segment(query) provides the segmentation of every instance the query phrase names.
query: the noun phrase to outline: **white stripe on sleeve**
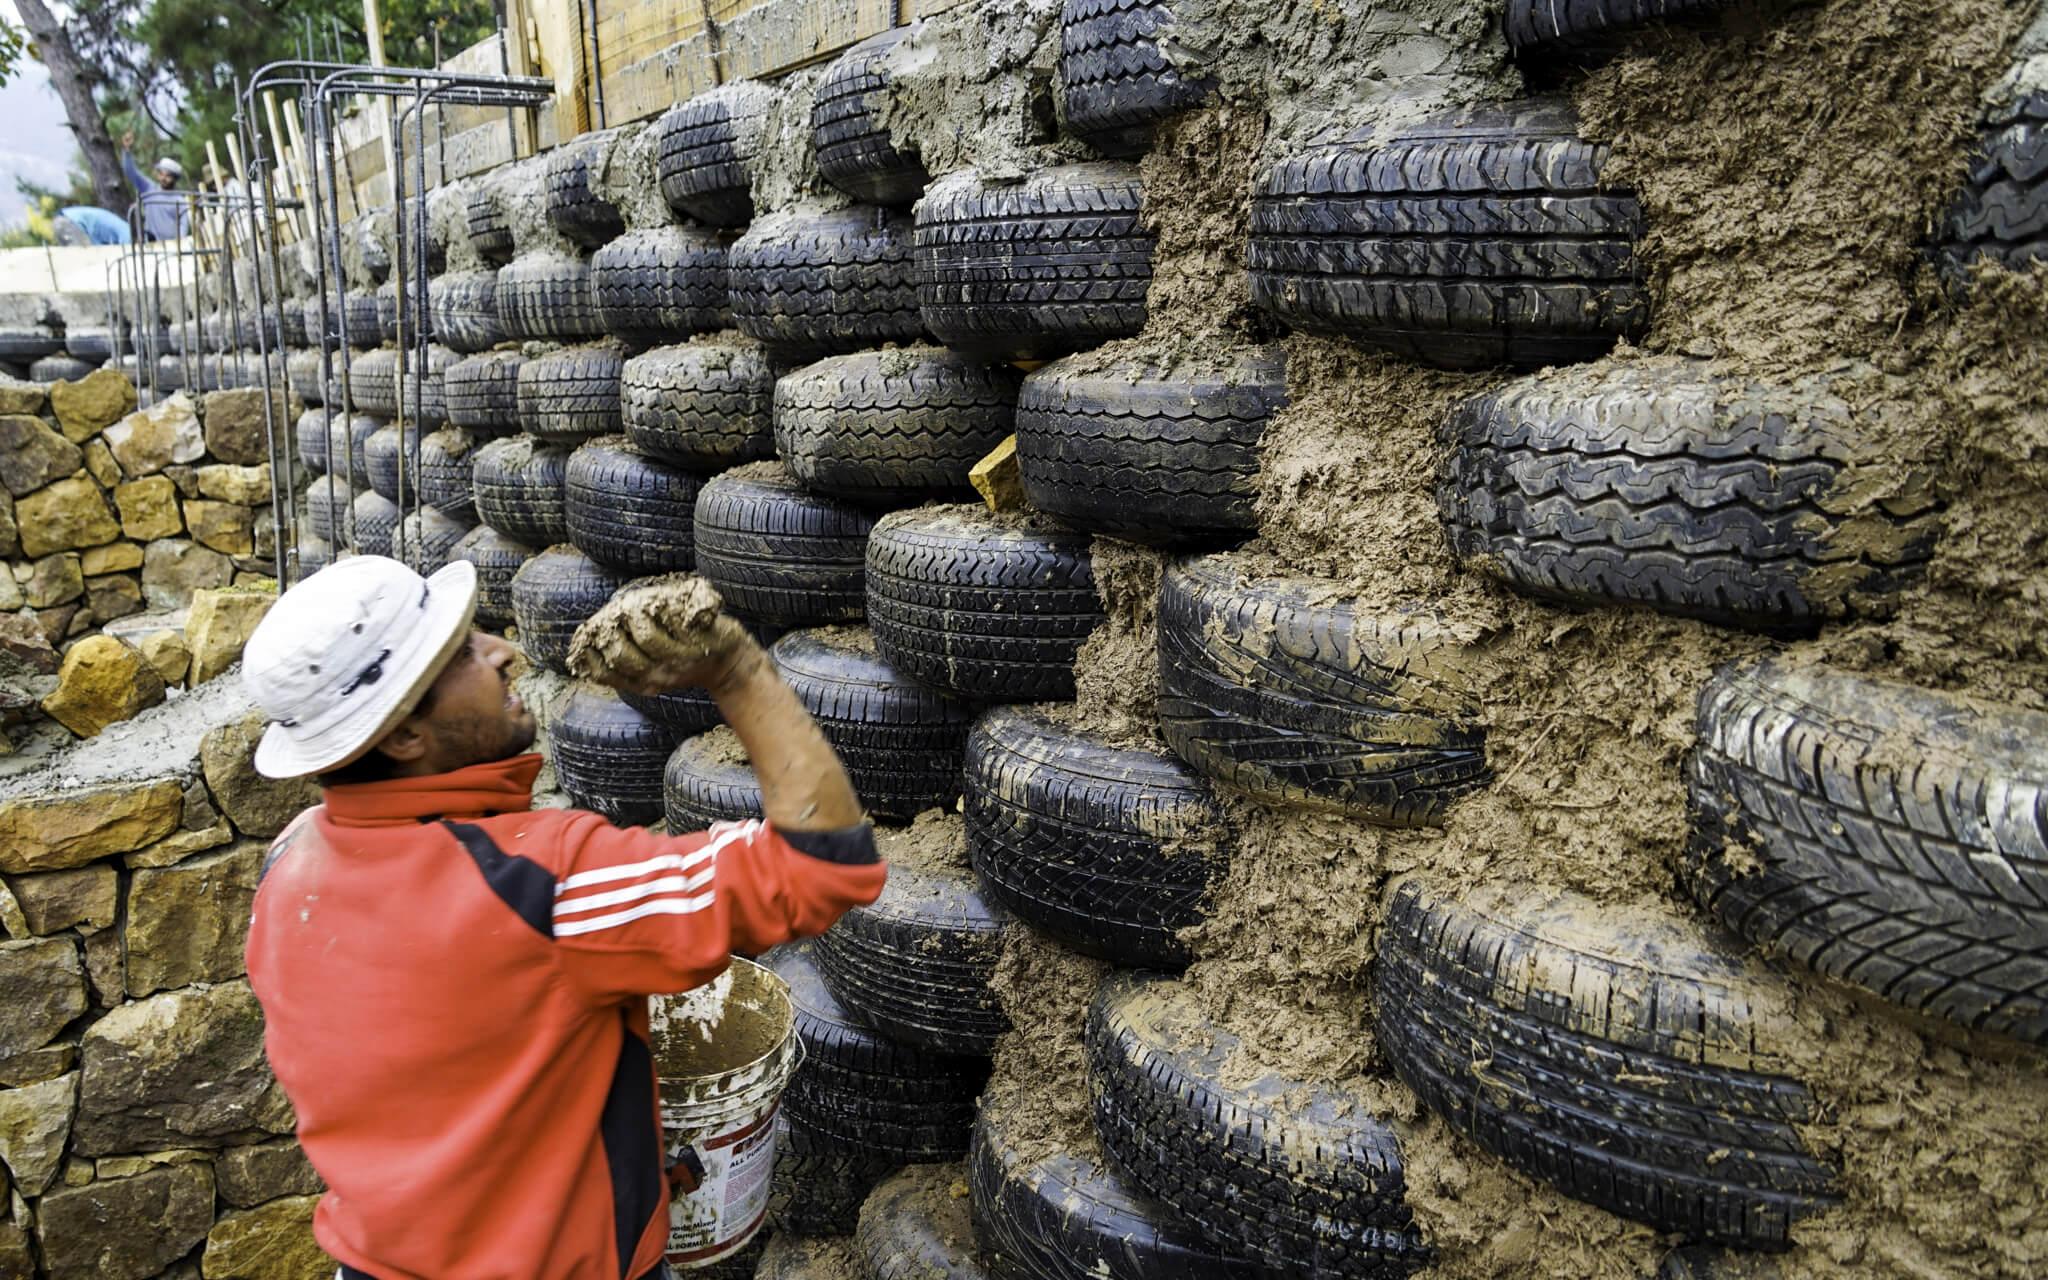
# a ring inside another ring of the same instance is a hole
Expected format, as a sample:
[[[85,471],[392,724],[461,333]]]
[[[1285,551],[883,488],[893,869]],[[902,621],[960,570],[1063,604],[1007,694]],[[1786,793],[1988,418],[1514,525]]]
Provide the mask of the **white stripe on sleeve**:
[[[558,921],[563,916],[651,897],[666,893],[688,893],[702,888],[715,878],[715,864],[689,876],[670,875],[618,889],[559,898],[553,907],[553,915]]]
[[[691,898],[664,897],[642,903],[629,909],[602,916],[592,917],[555,925],[554,930],[555,937],[573,936],[616,927],[647,916],[687,914],[702,910],[712,904],[716,894],[708,892]]]

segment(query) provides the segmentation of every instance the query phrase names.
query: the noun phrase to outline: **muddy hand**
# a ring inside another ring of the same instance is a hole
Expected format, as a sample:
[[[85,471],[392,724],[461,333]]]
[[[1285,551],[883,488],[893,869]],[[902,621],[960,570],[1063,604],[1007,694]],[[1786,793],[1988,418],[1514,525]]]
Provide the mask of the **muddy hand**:
[[[720,612],[721,601],[715,590],[700,577],[669,575],[622,591],[577,629],[571,645],[568,664],[573,674],[634,693],[653,695],[688,686],[716,687],[755,645],[739,623]]]

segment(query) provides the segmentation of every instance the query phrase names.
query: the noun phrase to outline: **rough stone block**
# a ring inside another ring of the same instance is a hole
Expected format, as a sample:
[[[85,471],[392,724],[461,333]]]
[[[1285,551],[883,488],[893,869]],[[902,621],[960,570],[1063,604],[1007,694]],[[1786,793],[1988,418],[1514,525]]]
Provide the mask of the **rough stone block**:
[[[179,831],[146,849],[127,854],[123,860],[125,865],[134,869],[171,866],[197,853],[226,844],[234,839],[234,832],[227,818],[217,818],[211,826],[197,831]]]
[[[0,801],[0,871],[16,873],[70,868],[146,847],[166,837],[178,828],[183,802],[182,790],[175,780],[159,780],[84,788],[65,788],[55,792]]]
[[[22,1053],[0,1056],[0,1088],[18,1088],[43,1082],[73,1070],[76,1064],[76,1044],[58,1043]]]
[[[92,998],[97,1006],[104,1009],[114,1008],[127,998],[125,971],[126,959],[120,930],[111,927],[82,935],[85,969]]]
[[[226,981],[244,973],[244,946],[265,845],[252,840],[220,853],[193,858],[166,868],[138,870],[133,874],[127,900],[126,949],[126,990],[133,997],[194,983]]]
[[[38,626],[31,620],[15,615],[0,616],[0,670],[15,668],[54,676],[60,664],[59,657]]]
[[[85,469],[101,487],[110,491],[122,482],[123,476],[110,450],[103,440],[93,439],[81,446]]]
[[[318,785],[310,779],[279,780],[265,777],[254,769],[253,753],[267,722],[260,713],[209,730],[200,741],[201,770],[215,803],[243,835],[268,839],[282,831],[296,815],[320,802]]]
[[[176,487],[167,476],[151,476],[117,486],[114,491],[114,499],[121,518],[122,529],[127,537],[142,542],[174,536],[183,529]]]
[[[41,415],[47,407],[47,389],[43,384],[21,381],[0,375],[0,415]]]
[[[140,569],[143,564],[143,547],[134,542],[117,541],[81,551],[81,570],[88,578]]]
[[[80,737],[94,737],[105,728],[165,700],[165,686],[155,669],[136,648],[105,634],[88,637],[68,650],[59,672],[59,688],[41,703],[44,711]]]
[[[78,1077],[76,1072],[23,1088],[0,1090],[0,1162],[4,1162],[16,1188],[29,1198],[41,1195],[53,1182],[61,1166],[75,1111]]]
[[[84,1186],[53,1191],[39,1203],[37,1234],[49,1280],[150,1280],[201,1243],[213,1225],[214,1187],[209,1165],[188,1163],[154,1169],[125,1178],[101,1179]]]
[[[108,1178],[127,1177],[154,1169],[183,1164],[210,1163],[212,1152],[195,1149],[177,1149],[130,1156],[117,1156],[103,1157],[90,1162],[95,1177]]]
[[[230,669],[238,661],[249,638],[277,598],[273,583],[270,589],[250,586],[234,586],[223,589],[200,590],[194,594],[185,633],[192,660],[191,681],[195,687]]]
[[[12,558],[19,553],[19,536],[12,497],[0,490],[0,558]]]
[[[290,1105],[263,1058],[261,1010],[245,981],[210,987],[189,987],[122,1004],[88,1028],[81,1041],[81,1095],[72,1148],[80,1154],[99,1156],[183,1147],[218,1147],[260,1141],[290,1132],[294,1123]]]
[[[45,609],[67,604],[83,596],[85,588],[80,559],[75,553],[61,552],[42,557],[27,564],[28,576],[21,584],[23,599],[32,608]],[[56,629],[56,638],[61,638],[64,632],[61,626]],[[44,630],[47,636],[51,629],[46,623]]]
[[[206,452],[205,439],[192,401],[180,391],[148,408],[130,414],[101,433],[125,475],[132,479],[157,474],[170,465],[197,462]]]
[[[183,608],[191,605],[194,591],[229,586],[233,577],[232,562],[228,556],[182,539],[167,539],[152,542],[146,547],[142,581],[145,599],[152,608],[169,609]]]
[[[114,922],[118,906],[117,876],[112,866],[96,865],[82,868],[9,877],[7,883],[20,906],[25,924],[34,935],[45,936],[81,925],[92,930],[107,927]]]
[[[86,1009],[84,975],[77,945],[67,937],[0,944],[0,988],[7,996],[0,1004],[0,1055],[12,1055],[42,1048]]]
[[[190,668],[191,654],[183,632],[167,629],[146,634],[138,642],[138,648],[167,684],[181,684]]]
[[[200,499],[187,501],[183,504],[185,521],[192,537],[202,545],[232,557],[251,555],[254,549],[254,511],[249,507]]]
[[[83,464],[83,451],[34,416],[0,416],[0,485],[16,496],[24,495],[80,470]]]
[[[1020,511],[1026,507],[1021,476],[1021,470],[1016,451],[1016,437],[1012,434],[999,444],[970,469],[969,480],[992,512]]]
[[[86,605],[101,624],[143,611],[145,607],[139,579],[131,574],[112,574],[86,578]]]
[[[215,1163],[218,1193],[222,1201],[236,1208],[247,1208],[285,1196],[318,1195],[325,1186],[294,1138],[222,1150]]]
[[[256,465],[240,465],[222,464],[202,466],[197,469],[197,485],[202,496],[215,501],[249,507],[261,507],[270,503],[272,494],[270,466],[266,463]]]
[[[265,427],[264,396],[262,388],[243,388],[211,393],[202,402],[206,451],[221,462],[243,465],[254,465],[268,461]],[[273,392],[273,413],[280,430],[291,430],[286,393]]]
[[[198,489],[195,467],[187,465],[176,465],[165,468],[163,475],[172,480],[179,495],[183,498],[195,498],[201,496]]]
[[[107,543],[119,538],[122,529],[102,489],[83,470],[18,500],[16,510],[21,553],[32,558]]]
[[[54,646],[68,637],[76,634],[75,626],[80,615],[86,612],[81,601],[36,610],[37,620],[45,635]]]
[[[20,1225],[12,1221],[0,1220],[0,1280],[38,1280],[38,1268],[28,1232]]]
[[[335,1263],[322,1252],[313,1236],[312,1221],[319,1196],[307,1195],[279,1199],[248,1210],[225,1213],[208,1233],[201,1268],[204,1280],[326,1280],[335,1273]]]
[[[137,409],[136,389],[126,376],[113,369],[101,368],[76,381],[57,381],[49,390],[50,405],[66,438],[74,442],[84,442]]]

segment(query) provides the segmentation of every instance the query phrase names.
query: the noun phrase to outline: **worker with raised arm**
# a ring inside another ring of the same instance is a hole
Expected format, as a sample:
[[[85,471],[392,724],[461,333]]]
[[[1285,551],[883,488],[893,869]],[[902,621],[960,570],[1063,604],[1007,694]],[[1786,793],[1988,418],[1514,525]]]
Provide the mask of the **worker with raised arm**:
[[[125,176],[137,192],[140,203],[143,239],[157,241],[175,240],[183,235],[189,223],[187,198],[176,190],[183,176],[183,166],[169,157],[160,158],[154,171],[154,178],[144,176],[131,155],[134,133],[130,130],[122,136],[121,162]]]
[[[283,595],[246,645],[242,678],[272,722],[256,748],[255,766],[269,777],[317,776],[324,803],[300,815],[275,841],[260,877],[248,947],[249,978],[266,1014],[266,1052],[296,1110],[300,1143],[328,1189],[315,1214],[314,1234],[348,1280],[625,1280],[664,1276],[668,1197],[646,997],[700,986],[724,971],[731,956],[822,933],[847,909],[876,899],[886,876],[860,805],[828,743],[753,641],[695,578],[625,589],[580,631],[571,658],[579,673],[640,694],[704,686],[755,762],[765,818],[671,836],[617,827],[591,812],[529,809],[541,757],[529,753],[536,722],[512,689],[513,647],[473,627],[475,568],[459,560],[425,579],[392,559],[359,555],[316,573]]]

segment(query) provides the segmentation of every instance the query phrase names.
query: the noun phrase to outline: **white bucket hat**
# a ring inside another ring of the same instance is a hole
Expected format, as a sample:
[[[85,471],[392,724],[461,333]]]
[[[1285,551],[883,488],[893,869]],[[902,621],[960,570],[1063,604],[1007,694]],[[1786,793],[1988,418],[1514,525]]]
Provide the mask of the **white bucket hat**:
[[[411,711],[470,632],[477,598],[476,567],[466,560],[456,560],[426,579],[393,558],[363,555],[345,559],[319,571],[286,592],[264,618],[244,648],[242,682],[271,721],[253,757],[257,771],[271,778],[290,778],[325,772],[360,758]]]

